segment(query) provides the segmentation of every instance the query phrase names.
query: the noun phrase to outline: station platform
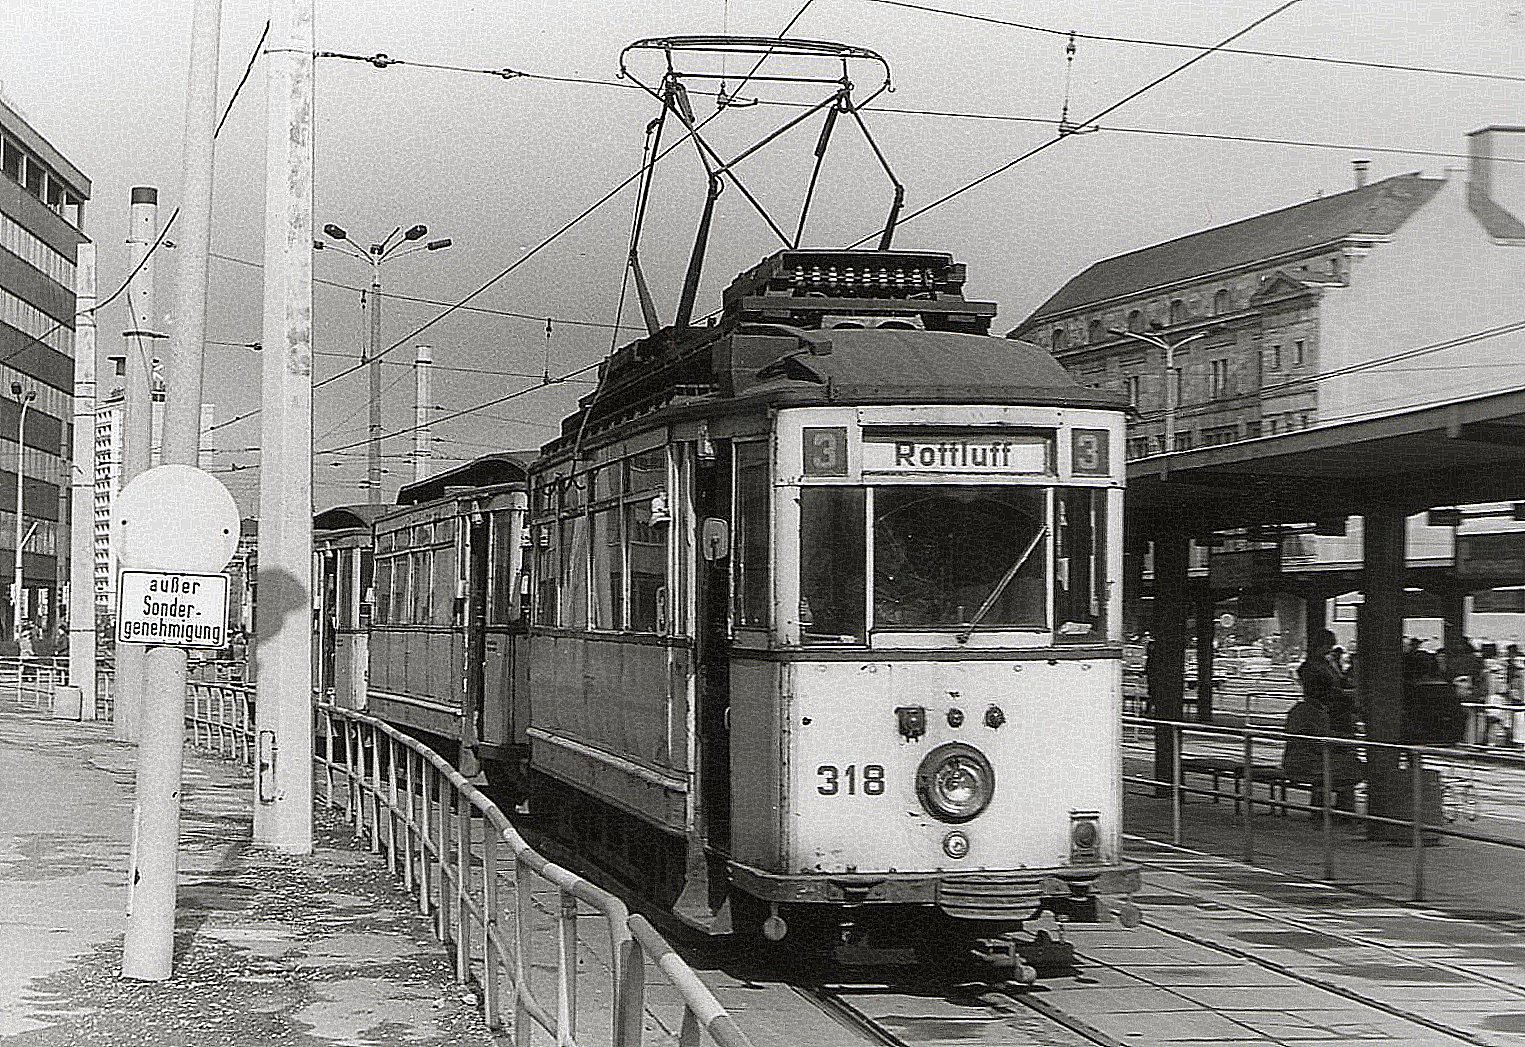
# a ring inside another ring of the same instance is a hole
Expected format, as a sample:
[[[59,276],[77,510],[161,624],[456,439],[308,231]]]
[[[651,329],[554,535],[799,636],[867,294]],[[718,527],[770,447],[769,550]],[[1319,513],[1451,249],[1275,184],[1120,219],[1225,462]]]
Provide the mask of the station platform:
[[[136,749],[111,739],[109,723],[53,722],[34,715],[0,712],[0,943],[0,1042],[17,1047],[63,1047],[76,1044],[207,1045],[409,1043],[491,1046],[476,998],[453,979],[447,955],[410,899],[395,887],[382,860],[350,844],[351,827],[326,812],[318,812],[312,856],[284,856],[251,848],[250,780],[242,766],[186,751],[175,977],[166,983],[127,982],[119,979]]]

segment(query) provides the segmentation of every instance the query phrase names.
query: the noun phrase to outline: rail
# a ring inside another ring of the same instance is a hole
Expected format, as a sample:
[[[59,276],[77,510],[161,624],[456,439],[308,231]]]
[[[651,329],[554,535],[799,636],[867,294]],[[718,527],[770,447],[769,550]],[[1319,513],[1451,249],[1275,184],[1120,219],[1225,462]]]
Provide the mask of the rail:
[[[582,1043],[589,1034],[616,1047],[640,1047],[648,1001],[647,964],[663,972],[682,1004],[679,1044],[696,1047],[705,1037],[721,1047],[746,1047],[749,1041],[692,970],[642,917],[631,915],[621,900],[539,854],[520,836],[498,807],[438,754],[386,724],[360,712],[317,703],[322,751],[314,756],[321,778],[324,803],[344,809],[358,840],[364,839],[417,899],[420,914],[432,915],[436,936],[450,947],[456,977],[463,982],[478,980],[487,1024],[495,1031],[506,1030],[513,1045],[528,1045],[537,1027],[561,1046]],[[582,920],[603,920],[609,978],[589,994],[581,985],[578,930]],[[550,917],[554,978],[536,992],[538,912]],[[579,1002],[609,1003],[607,1036],[591,1033]]]
[[[1138,758],[1140,743],[1165,735],[1166,777],[1124,773],[1124,783],[1145,786],[1170,800],[1171,843],[1181,845],[1186,802],[1190,795],[1233,800],[1239,813],[1241,855],[1246,862],[1254,862],[1256,845],[1254,809],[1257,805],[1280,812],[1305,812],[1320,819],[1323,875],[1327,881],[1335,877],[1334,821],[1359,823],[1373,837],[1409,846],[1412,898],[1420,902],[1427,896],[1425,846],[1443,836],[1516,850],[1525,850],[1525,840],[1473,832],[1445,823],[1445,791],[1451,787],[1454,807],[1471,807],[1470,818],[1476,819],[1476,772],[1482,767],[1519,768],[1517,759],[1457,749],[1385,743],[1362,739],[1289,735],[1285,731],[1217,726],[1124,715],[1124,750]],[[1317,749],[1318,772],[1300,777],[1283,770],[1283,751],[1291,738]],[[1211,788],[1187,784],[1187,775],[1210,776]],[[1304,804],[1289,798],[1289,789],[1307,790],[1310,802]],[[1223,778],[1232,783],[1232,793],[1218,787]],[[1256,785],[1267,787],[1264,800],[1255,795]],[[1359,760],[1360,775],[1351,775]],[[1356,803],[1364,797],[1365,810]]]

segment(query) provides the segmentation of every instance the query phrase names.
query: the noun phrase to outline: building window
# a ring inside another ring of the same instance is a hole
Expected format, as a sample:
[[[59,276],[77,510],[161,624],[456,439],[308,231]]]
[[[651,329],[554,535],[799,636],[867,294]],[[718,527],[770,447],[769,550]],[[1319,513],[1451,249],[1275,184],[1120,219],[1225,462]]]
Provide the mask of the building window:
[[[1262,425],[1260,421],[1249,421],[1245,423],[1245,434],[1247,439],[1252,439],[1259,438],[1262,434]]]
[[[19,183],[22,179],[22,152],[10,139],[4,139],[0,144],[0,169],[6,175]]]
[[[1226,425],[1202,429],[1202,446],[1216,446],[1231,443],[1238,439],[1238,429],[1236,425]]]
[[[1144,331],[1145,325],[1143,315],[1140,310],[1135,309],[1129,312],[1127,316],[1126,326],[1128,331],[1138,333]]]
[[[1310,413],[1305,411],[1298,413],[1299,427],[1305,429],[1310,426]]]
[[[1281,369],[1282,365],[1282,346],[1279,344],[1274,344],[1270,349],[1268,369],[1275,371]]]
[[[1184,322],[1188,317],[1188,312],[1186,304],[1184,301],[1178,299],[1172,300],[1169,306],[1169,322],[1172,324],[1178,324]]]
[[[1304,365],[1305,361],[1305,341],[1301,339],[1295,340],[1294,350],[1293,367],[1300,367]]]
[[[1210,398],[1215,400],[1226,398],[1229,394],[1229,362],[1226,358],[1210,361]]]
[[[1066,347],[1066,331],[1062,328],[1056,328],[1052,331],[1051,338],[1051,345],[1052,351],[1057,352],[1064,350]]]
[[[1175,433],[1174,444],[1174,451],[1186,451],[1192,449],[1192,435],[1188,432]]]
[[[1093,319],[1089,321],[1087,329],[1087,339],[1089,343],[1098,343],[1104,341],[1106,332],[1100,319]]]
[[[29,156],[26,164],[24,182],[26,189],[34,195],[41,198],[44,191],[44,169],[36,160]]]
[[[1213,300],[1213,311],[1214,315],[1222,315],[1231,311],[1231,299],[1230,292],[1226,289],[1220,289],[1215,294]]]
[[[1136,437],[1128,440],[1127,445],[1128,459],[1133,460],[1148,456],[1151,452],[1151,439],[1147,437]]]
[[[1141,378],[1137,375],[1124,376],[1123,387],[1128,399],[1130,406],[1136,407],[1140,404],[1141,386]]]

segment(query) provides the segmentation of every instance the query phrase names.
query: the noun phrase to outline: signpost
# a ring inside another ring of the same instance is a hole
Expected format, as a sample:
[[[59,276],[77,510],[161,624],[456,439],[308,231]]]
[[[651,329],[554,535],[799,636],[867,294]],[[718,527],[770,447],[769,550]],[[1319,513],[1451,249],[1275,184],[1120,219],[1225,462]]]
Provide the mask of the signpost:
[[[179,686],[152,686],[145,692],[139,741],[126,934],[123,949],[123,976],[143,980],[162,980],[170,977],[174,937],[185,692],[182,648],[221,648],[227,641],[228,576],[219,573],[236,551],[240,516],[230,492],[214,477],[191,465],[163,465],[141,474],[124,487],[113,508],[111,539],[123,568],[119,577],[117,642],[148,647],[150,663],[164,653],[180,657]]]

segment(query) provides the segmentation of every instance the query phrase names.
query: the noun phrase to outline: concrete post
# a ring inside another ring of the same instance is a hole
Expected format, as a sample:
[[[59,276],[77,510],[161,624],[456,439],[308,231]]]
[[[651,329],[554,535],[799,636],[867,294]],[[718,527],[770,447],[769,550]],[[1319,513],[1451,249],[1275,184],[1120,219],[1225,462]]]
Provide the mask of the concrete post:
[[[413,482],[422,481],[428,477],[432,455],[432,434],[430,428],[430,420],[432,412],[432,346],[418,345],[415,351],[415,420],[413,457],[414,461]]]
[[[271,0],[271,43],[266,66],[268,115],[262,385],[263,399],[256,621],[258,671],[256,715],[257,757],[253,837],[256,845],[297,855],[312,852],[312,424],[313,0]]]
[[[1403,714],[1402,642],[1406,521],[1401,510],[1377,510],[1364,514],[1362,587],[1363,599],[1357,622],[1356,675],[1366,723],[1366,736],[1370,741],[1400,743],[1404,729]],[[1385,817],[1407,818],[1412,805],[1409,782],[1399,769],[1397,754],[1389,749],[1371,749],[1367,760],[1369,813]],[[1378,824],[1371,826],[1371,836],[1384,839],[1393,836],[1392,827]]]
[[[69,681],[81,694],[81,718],[96,720],[96,627],[94,519],[96,359],[96,245],[87,242],[78,247],[76,279],[76,338],[73,391],[73,431],[70,494],[70,596],[68,618]]]
[[[1182,718],[1187,622],[1190,604],[1188,588],[1189,537],[1184,534],[1171,534],[1154,540],[1154,584],[1153,643],[1150,653],[1150,670],[1154,715],[1164,720],[1178,720]],[[1170,782],[1173,771],[1173,730],[1156,730],[1155,735],[1155,781]]]
[[[161,982],[172,976],[186,683],[186,649],[158,645],[148,649],[146,684],[142,699],[137,769],[135,821],[127,926],[123,950],[123,978]],[[184,142],[182,215],[175,315],[163,448],[165,463],[195,466],[197,460],[210,241],[221,0],[196,0],[193,17]]]
[[[1442,642],[1444,650],[1451,651],[1460,649],[1467,634],[1465,619],[1467,592],[1462,585],[1450,585],[1437,589],[1436,594],[1442,604],[1443,638]]]
[[[131,327],[123,333],[126,340],[121,427],[122,459],[118,490],[151,466],[153,435],[152,367],[158,335],[153,329],[155,321],[155,260],[149,253],[158,235],[157,188],[140,186],[131,190],[131,213],[129,235],[129,272],[136,272],[126,293]],[[115,738],[134,742],[138,736],[138,720],[143,701],[145,649],[137,645],[119,645],[116,650],[115,695],[113,707]]]

